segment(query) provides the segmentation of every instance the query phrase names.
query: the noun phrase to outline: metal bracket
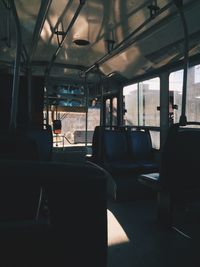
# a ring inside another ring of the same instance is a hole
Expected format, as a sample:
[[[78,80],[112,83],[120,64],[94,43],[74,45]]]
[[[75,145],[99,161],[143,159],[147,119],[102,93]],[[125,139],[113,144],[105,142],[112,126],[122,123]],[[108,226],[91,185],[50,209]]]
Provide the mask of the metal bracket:
[[[8,0],[6,1],[7,0],[2,0],[2,2],[7,9],[11,9],[11,6],[9,1]]]
[[[157,0],[155,0],[153,4],[152,2],[152,4],[148,6],[149,12],[150,10],[150,18],[152,18],[152,19],[156,17],[157,13],[159,10],[160,9],[158,5],[157,4]]]
[[[60,31],[56,30],[55,29],[54,34],[56,34],[57,38],[57,41],[60,48],[61,44],[63,41],[65,33],[64,31]],[[59,36],[62,36],[61,42]]]

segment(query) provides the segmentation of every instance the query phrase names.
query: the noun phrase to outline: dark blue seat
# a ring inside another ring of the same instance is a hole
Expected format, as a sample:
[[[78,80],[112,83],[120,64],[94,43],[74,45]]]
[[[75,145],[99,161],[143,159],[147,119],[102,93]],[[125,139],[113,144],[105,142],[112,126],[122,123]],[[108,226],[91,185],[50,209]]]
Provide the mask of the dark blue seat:
[[[48,125],[47,124],[46,128],[40,127],[35,128],[37,127],[28,128],[25,132],[27,137],[34,141],[36,143],[38,156],[38,160],[44,161],[48,161],[52,160],[52,156],[53,140],[52,130],[50,126]]]
[[[128,148],[128,145],[127,132],[118,130],[105,130],[102,138],[103,142],[102,147],[103,151],[103,164],[108,171],[112,174],[122,174],[137,173],[139,170],[139,164],[132,160],[131,160]]]
[[[143,196],[148,194],[147,190],[138,182],[137,178],[138,174],[143,173],[147,173],[155,171],[158,171],[158,165],[154,158],[154,152],[152,146],[151,139],[150,135],[148,131],[128,131],[124,128],[120,129],[115,129],[111,130],[101,126],[95,128],[93,139],[92,148],[93,150],[92,161],[98,164],[109,172],[112,176],[116,183],[117,187],[117,199],[119,199],[119,195],[125,195],[129,198],[133,198],[136,196],[141,195]]]
[[[140,169],[140,172],[144,173],[155,172],[159,170],[159,166],[157,162],[155,161],[154,156],[154,152],[152,147],[152,143],[150,134],[148,130],[143,131],[141,130],[137,130],[135,131],[131,131],[127,134],[129,134],[129,144],[130,158],[139,165]]]
[[[38,160],[38,150],[36,142],[32,139],[25,135],[18,132],[14,133],[6,131],[7,132],[0,132],[0,159],[4,159],[23,160]]]
[[[145,174],[139,175],[138,180],[143,184],[158,192],[158,217],[161,222],[169,226],[171,226],[173,222],[173,213],[176,203],[186,203],[192,201],[200,200],[200,181],[199,177],[200,173],[200,159],[199,155],[200,147],[200,129],[179,127],[179,125],[173,125],[170,130],[162,151],[161,158],[160,173]]]

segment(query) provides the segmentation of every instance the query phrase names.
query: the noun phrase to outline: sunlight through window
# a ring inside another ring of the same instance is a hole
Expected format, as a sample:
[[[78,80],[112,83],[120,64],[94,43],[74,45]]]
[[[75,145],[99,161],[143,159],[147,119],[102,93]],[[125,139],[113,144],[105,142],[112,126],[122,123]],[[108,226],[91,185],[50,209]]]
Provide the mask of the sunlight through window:
[[[116,218],[111,211],[107,210],[108,226],[108,246],[110,246],[125,243],[129,242],[129,240],[125,232],[120,224]]]

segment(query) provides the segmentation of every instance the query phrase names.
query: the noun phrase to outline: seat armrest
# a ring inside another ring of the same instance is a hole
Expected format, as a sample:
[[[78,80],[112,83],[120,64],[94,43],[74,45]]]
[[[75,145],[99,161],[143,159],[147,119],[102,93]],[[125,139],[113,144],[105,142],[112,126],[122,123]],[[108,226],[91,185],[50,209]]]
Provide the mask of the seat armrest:
[[[103,168],[97,164],[91,161],[87,161],[87,163],[94,166],[104,172],[107,179],[107,199],[113,201],[117,200],[116,199],[116,194],[117,186],[115,181],[109,172],[107,171]]]
[[[160,191],[161,190],[160,179],[160,175],[157,171],[156,173],[142,174],[138,176],[138,181],[143,184],[157,191]]]

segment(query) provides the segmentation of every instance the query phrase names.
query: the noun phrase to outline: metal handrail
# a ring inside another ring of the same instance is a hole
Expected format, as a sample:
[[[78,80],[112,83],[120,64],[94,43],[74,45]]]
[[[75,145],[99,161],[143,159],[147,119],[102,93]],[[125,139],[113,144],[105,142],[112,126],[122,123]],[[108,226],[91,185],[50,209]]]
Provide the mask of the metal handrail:
[[[10,0],[11,9],[12,11],[15,22],[16,32],[16,37],[17,41],[16,50],[15,63],[14,67],[13,86],[12,94],[11,113],[9,129],[14,130],[16,129],[17,112],[18,106],[19,84],[20,64],[20,63],[22,47],[22,38],[21,33],[20,24],[14,1],[15,0]]]
[[[46,78],[47,78],[49,74],[55,60],[66,39],[68,33],[72,27],[76,20],[82,8],[86,1],[87,0],[80,0],[79,6],[78,7],[68,27],[66,31],[63,35],[62,41],[59,44],[59,45],[56,50],[52,57],[52,58],[46,70],[45,75],[46,73]]]

